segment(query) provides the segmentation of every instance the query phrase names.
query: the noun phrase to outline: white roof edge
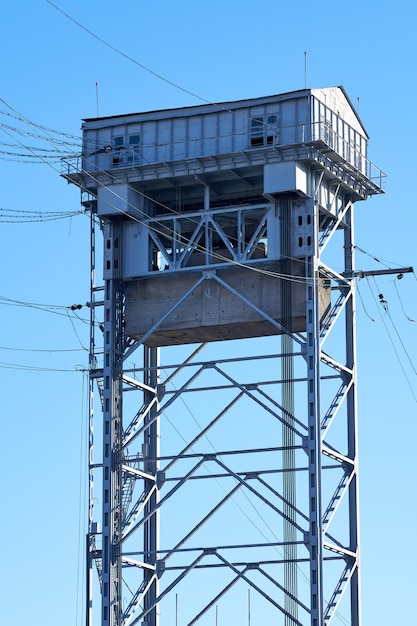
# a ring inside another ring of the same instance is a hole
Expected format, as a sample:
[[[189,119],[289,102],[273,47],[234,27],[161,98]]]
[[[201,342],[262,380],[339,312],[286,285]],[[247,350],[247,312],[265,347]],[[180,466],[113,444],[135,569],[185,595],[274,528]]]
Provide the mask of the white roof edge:
[[[93,130],[96,122],[101,128],[104,121],[108,121],[110,125],[131,122],[135,119],[139,122],[144,120],[159,119],[177,117],[187,117],[193,115],[199,114],[203,115],[211,112],[220,111],[229,111],[236,110],[240,108],[253,107],[266,104],[270,102],[278,102],[298,98],[302,98],[311,95],[318,97],[324,93],[339,90],[345,99],[347,104],[359,123],[366,137],[369,138],[365,128],[359,116],[343,86],[332,86],[334,87],[316,88],[307,88],[284,93],[237,100],[214,103],[206,102],[202,104],[192,105],[163,109],[159,109],[91,118],[83,118],[83,127],[88,126]]]
[[[191,115],[198,113],[202,114],[208,111],[228,110],[253,106],[264,103],[308,96],[313,91],[310,89],[303,89],[290,92],[286,92],[281,94],[275,94],[231,101],[226,101],[217,103],[211,102],[206,102],[201,104],[146,111],[90,118],[84,118],[82,122],[90,123],[96,121],[101,121],[127,117],[142,116],[148,117],[154,115],[160,117],[160,113],[171,117],[176,113],[182,116]]]

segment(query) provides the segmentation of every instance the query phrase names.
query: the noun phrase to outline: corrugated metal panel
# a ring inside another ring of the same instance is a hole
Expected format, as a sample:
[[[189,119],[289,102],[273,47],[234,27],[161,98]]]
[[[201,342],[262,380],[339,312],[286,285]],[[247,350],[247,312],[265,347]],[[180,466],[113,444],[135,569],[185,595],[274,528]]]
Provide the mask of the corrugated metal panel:
[[[367,160],[367,134],[343,88],[313,89],[231,103],[215,104],[89,120],[84,123],[84,135],[86,142],[82,167],[89,172],[96,172],[103,176],[109,171],[130,168],[129,182],[149,181],[177,177],[176,186],[185,184],[178,177],[206,176],[219,170],[235,172],[246,167],[261,167],[265,164],[282,160],[317,160],[363,196],[378,190],[383,174]],[[94,189],[94,178],[84,182],[87,188]],[[107,178],[103,184],[111,184],[111,178]],[[348,174],[352,166],[357,173]],[[348,163],[348,170],[344,169],[343,163]]]
[[[96,164],[86,163],[87,169],[99,166],[99,170],[130,165],[132,161],[123,150],[130,151],[129,136],[136,134],[140,136],[140,151],[142,163],[150,163],[165,162],[239,152],[258,147],[299,143],[305,135],[305,130],[300,130],[299,126],[308,124],[308,97],[307,92],[301,97],[298,92],[295,98],[284,98],[277,96],[234,103],[234,107],[216,105],[161,112],[159,119],[153,113],[100,119],[84,123],[86,137],[91,136],[90,125],[97,129],[94,139],[98,150],[106,145],[111,146],[115,154],[100,154]],[[255,136],[253,121],[257,119],[260,132],[258,137]]]

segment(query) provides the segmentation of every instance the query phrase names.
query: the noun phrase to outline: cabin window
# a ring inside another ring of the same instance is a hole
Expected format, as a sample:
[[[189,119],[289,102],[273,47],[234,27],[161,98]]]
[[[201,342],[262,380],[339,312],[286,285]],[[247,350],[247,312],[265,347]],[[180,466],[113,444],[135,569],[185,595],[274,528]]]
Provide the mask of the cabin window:
[[[274,137],[277,137],[277,116],[275,115],[271,115],[267,117],[266,136],[266,141],[267,145],[273,145],[274,143]]]
[[[250,138],[251,146],[254,147],[269,145],[274,145],[277,141],[278,132],[277,131],[277,122],[278,118],[277,115],[270,115],[268,116],[259,116],[251,118],[251,134]]]
[[[264,137],[264,121],[263,117],[256,117],[251,119],[251,146],[255,147],[256,146],[262,146]]]
[[[127,160],[128,164],[137,164],[139,161],[139,155],[140,137],[139,133],[134,135],[129,135],[128,141]]]
[[[124,164],[124,147],[125,149],[124,142],[124,136],[117,136],[113,138],[113,143],[112,147],[113,151],[112,165],[115,167],[120,166]]]

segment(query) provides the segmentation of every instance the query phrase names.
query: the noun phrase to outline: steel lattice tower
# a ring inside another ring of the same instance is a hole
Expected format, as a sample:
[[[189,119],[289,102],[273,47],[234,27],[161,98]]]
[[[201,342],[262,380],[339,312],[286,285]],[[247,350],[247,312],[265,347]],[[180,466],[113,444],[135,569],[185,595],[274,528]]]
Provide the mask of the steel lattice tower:
[[[351,626],[360,626],[359,531],[355,335],[354,202],[382,192],[384,175],[367,160],[367,134],[342,87],[298,92],[237,102],[85,120],[82,164],[69,164],[66,178],[81,187],[83,204],[91,213],[90,457],[90,500],[87,545],[87,626],[151,626],[213,624],[219,610],[222,623],[274,624],[328,626],[341,607]],[[103,233],[104,285],[96,284],[96,225]]]

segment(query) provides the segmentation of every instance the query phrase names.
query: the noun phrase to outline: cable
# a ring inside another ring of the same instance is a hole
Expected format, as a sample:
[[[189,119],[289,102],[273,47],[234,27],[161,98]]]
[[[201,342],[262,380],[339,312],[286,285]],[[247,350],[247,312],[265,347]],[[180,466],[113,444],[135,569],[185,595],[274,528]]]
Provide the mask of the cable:
[[[395,279],[394,284],[394,286],[403,312],[408,321],[412,322],[416,322],[417,321],[409,317],[406,313],[397,287],[397,282]]]
[[[39,148],[36,146],[31,146],[28,148],[35,150],[37,149],[43,152],[48,153],[56,154],[57,151],[55,149],[47,148]],[[19,146],[19,144],[0,141],[0,146],[8,147],[11,148],[15,148]],[[79,153],[77,151],[77,154],[70,154],[68,158],[72,157],[76,157]]]
[[[219,104],[206,99],[201,96],[165,77],[131,57],[86,27],[56,5],[50,0],[46,0],[46,2],[76,25],[98,41],[124,58],[142,69],[157,78],[179,90],[190,95],[205,104],[208,104],[217,108],[222,111],[237,115],[236,111]],[[264,127],[270,128],[270,124],[264,121],[262,117],[258,115],[257,121]]]
[[[29,211],[14,209],[0,208],[0,221],[3,223],[29,223],[53,221],[70,218],[81,215],[86,215],[85,211],[80,210],[63,212],[51,211]]]
[[[75,365],[73,369],[55,368],[50,368],[38,366],[34,366],[18,364],[14,363],[0,362],[0,368],[5,369],[11,369],[28,371],[47,372],[67,373],[69,372],[74,373],[78,373],[86,370],[82,368]]]
[[[362,295],[359,289],[359,285],[357,283],[356,288],[357,292],[363,308],[365,313],[369,319],[373,322],[377,321],[373,318],[371,316],[368,312],[365,306],[364,301],[362,297]]]
[[[415,374],[417,375],[417,371],[403,342],[396,327],[392,318],[389,310],[388,303],[384,298],[382,293],[380,293],[379,296],[380,303],[383,307],[387,314],[387,315],[390,320],[396,334],[404,351],[411,366]],[[375,284],[378,290],[376,282],[375,277],[373,277]]]
[[[230,259],[221,255],[215,251],[211,251],[212,256],[219,259],[224,262],[231,263],[255,271],[278,278],[289,280],[293,280],[296,282],[306,282],[307,279],[294,276],[283,275],[278,273],[260,269],[253,266],[249,266]],[[82,169],[81,172],[87,175],[97,183],[107,188],[106,186],[84,169]],[[154,227],[149,228],[158,234],[167,235],[166,228],[163,231],[159,231]],[[185,246],[189,245],[189,240],[183,237],[179,239],[181,244]],[[206,248],[197,244],[194,249],[199,252],[205,252]],[[167,207],[161,203],[156,203],[160,205],[172,212],[178,215],[180,213]],[[51,167],[53,166],[40,155],[37,157]],[[153,203],[155,200],[143,193],[139,192],[143,197],[150,199]],[[117,207],[113,207],[123,214],[128,215],[126,212],[122,211]],[[130,219],[134,219],[140,223],[139,219],[129,215]],[[120,197],[111,188],[110,190],[116,197]],[[128,204],[128,206],[132,206],[137,212],[138,208]],[[175,232],[171,230],[173,236]],[[144,212],[140,211],[144,216]],[[155,221],[159,224],[158,220]],[[115,180],[117,179],[113,176]],[[6,131],[7,134],[10,134]]]
[[[89,349],[84,346],[76,330],[73,319],[71,317],[67,311],[67,315],[69,320],[71,324],[75,335],[82,349],[86,351],[88,354],[89,350]],[[76,319],[81,319],[77,317],[79,316],[75,316],[78,318]]]
[[[204,99],[190,91],[185,89],[160,75],[141,64],[107,42],[85,27],[49,0],[46,0],[47,2],[66,17],[99,41],[113,50],[139,66],[149,72],[168,83],[184,91],[208,104],[215,106],[220,106]],[[221,107],[222,109],[231,113],[237,113],[234,111]],[[250,265],[250,269],[260,272],[259,268],[254,268]],[[197,251],[204,251],[206,249],[197,247]],[[231,259],[223,258],[224,261],[230,262]],[[187,245],[187,240],[185,240],[183,245]],[[282,278],[283,276],[278,275],[276,276]],[[11,108],[6,102],[5,104],[10,108]],[[284,277],[288,280],[288,275]],[[211,253],[215,256],[216,256],[216,253]],[[167,233],[164,230],[164,235]],[[299,282],[299,277],[296,278]],[[17,119],[24,119],[20,117]],[[270,274],[275,274],[267,272]]]
[[[39,124],[36,124],[24,116],[23,116],[15,109],[10,105],[2,98],[0,96],[0,101],[11,111],[13,111],[14,115],[10,113],[4,111],[0,111],[0,113],[35,127],[49,134],[51,133],[63,136],[70,139],[77,140],[77,143],[72,145],[78,145],[82,140],[79,136],[71,134],[66,132],[45,127]]]
[[[56,353],[75,352],[79,352],[84,351],[84,348],[58,349],[47,349],[25,348],[20,348],[12,347],[0,346],[0,350],[15,352],[28,352],[49,353],[47,354]]]
[[[69,307],[60,305],[49,305],[39,304],[10,299],[0,295],[0,305],[25,307],[29,308],[33,308],[41,311],[69,318],[72,324],[72,319],[69,311],[73,310],[73,318],[78,320],[85,324],[89,324],[89,320],[82,318],[76,314],[72,307],[77,306],[81,307],[81,305],[73,305]],[[78,335],[76,334],[78,340],[80,341]],[[88,349],[83,346],[84,350]]]
[[[377,262],[382,265],[386,268],[391,269],[393,264],[394,265],[398,265],[400,268],[401,266],[402,265],[387,260],[383,260],[377,257],[372,254],[367,252],[363,249],[356,245],[354,245],[354,249],[355,249],[376,261]]]
[[[224,256],[215,251],[209,251],[212,256],[220,261],[246,268],[266,275],[285,280],[293,280],[294,282],[305,283],[311,281],[309,279],[294,275],[286,275],[262,269],[252,265],[247,265],[244,263],[240,263]],[[164,229],[162,231],[146,222],[146,226],[155,233],[167,237],[167,231],[171,233],[173,242],[175,233],[172,229],[168,228],[164,225]],[[181,215],[181,213],[172,209],[148,196],[142,192],[135,190],[139,194],[166,209],[170,212],[176,215]],[[110,188],[102,183],[90,173],[82,168],[79,171],[87,176],[99,185],[109,189]],[[197,243],[193,245],[194,251],[201,252],[207,252],[206,248]],[[144,222],[128,214],[117,207],[113,207],[119,212],[140,223]],[[190,244],[188,238],[180,236],[179,243],[185,247]],[[42,155],[37,155],[41,161],[52,167],[51,163],[47,162]],[[137,207],[128,203],[135,211],[138,211]],[[110,189],[111,193],[120,198],[117,193]],[[25,117],[19,114],[20,118],[27,120]],[[117,180],[115,176],[109,174],[115,180]],[[161,224],[159,220],[155,220],[157,224]],[[32,150],[22,144],[27,150]],[[145,216],[144,212],[139,210],[140,213]],[[15,111],[11,106],[5,103],[10,108]],[[83,191],[83,186],[79,188]],[[85,191],[90,192],[86,189]]]
[[[66,146],[70,145],[79,148],[81,139],[76,143],[70,143],[67,141],[59,140],[52,136],[47,137],[20,129],[15,126],[11,126],[7,124],[0,123],[0,128],[6,131],[10,131],[15,133],[23,137],[28,137],[36,139],[42,141],[47,141],[53,144],[61,145]],[[28,120],[23,123],[29,124],[33,126],[38,127],[37,125],[29,120]],[[39,128],[43,128],[40,125]]]
[[[381,318],[391,343],[393,349],[398,361],[406,381],[409,387],[415,402],[417,403],[417,397],[411,385],[411,383],[406,372],[393,340],[390,334],[387,326],[385,322],[384,316]],[[372,296],[373,295],[376,303],[376,298],[371,289]],[[376,282],[374,278],[375,284],[376,286]],[[389,312],[385,309],[388,314]],[[414,365],[413,367],[415,372]]]
[[[59,7],[49,0],[45,1],[58,11],[68,19],[91,36],[107,47],[126,59],[157,78],[170,85],[207,104],[213,104],[207,100],[187,89],[164,77],[128,55],[105,40],[83,25]]]
[[[47,0],[49,4],[50,4],[59,10],[63,13],[68,17],[70,17],[69,16],[59,9],[49,0]],[[108,44],[99,38],[97,37],[98,39],[107,45],[109,45]],[[93,35],[95,35],[89,31],[86,28],[87,32],[88,32]],[[76,22],[74,23],[76,23],[83,28],[81,25]],[[130,60],[132,61],[133,60],[129,58],[129,60]],[[110,47],[111,47],[114,49],[111,45]],[[229,262],[229,258],[227,261]],[[71,17],[70,19],[72,19]],[[74,19],[73,21],[75,21]],[[125,54],[124,56],[126,56]],[[146,67],[145,69],[147,69]],[[167,82],[169,82],[168,80]],[[190,93],[189,91],[188,93]],[[194,93],[193,95],[195,95]],[[286,278],[288,278],[287,276]],[[159,78],[159,75],[158,76]]]
[[[111,194],[120,199],[129,207],[135,211],[141,213],[147,220],[142,220],[107,201],[107,205],[114,209],[119,213],[128,217],[132,220],[145,225],[148,229],[155,233],[167,238],[171,235],[171,241],[178,243],[178,237],[172,228],[167,227],[162,223],[165,221],[163,216],[150,220],[149,216],[132,204],[128,202],[113,190],[93,176],[91,173],[82,168],[79,170],[100,186],[109,190]],[[262,269],[254,265],[248,265],[226,257],[215,251],[208,251],[206,247],[199,244],[192,244],[196,252],[210,252],[210,255],[222,262],[232,265],[245,268],[255,272],[273,277],[304,284],[311,282],[312,279],[296,275],[283,274],[269,270]],[[174,215],[184,217],[184,213],[171,208],[155,200],[146,194],[135,189],[136,193],[164,208]],[[180,234],[179,243],[185,247],[190,245],[190,240]],[[155,222],[158,226],[150,226],[149,221]],[[117,181],[116,177],[107,172],[110,177]],[[299,260],[292,257],[281,257],[293,260]],[[190,218],[197,226],[199,222]],[[83,189],[89,193],[88,189]],[[163,226],[163,230],[159,229]]]

